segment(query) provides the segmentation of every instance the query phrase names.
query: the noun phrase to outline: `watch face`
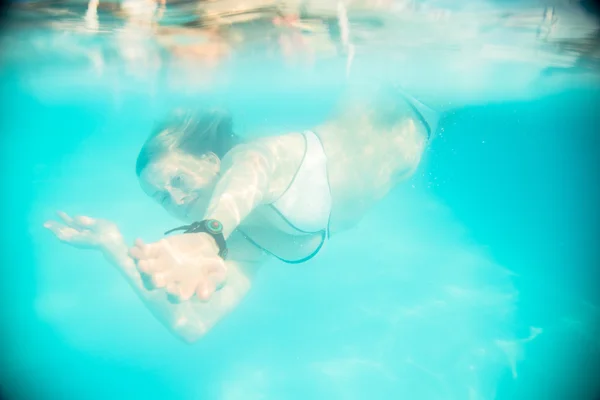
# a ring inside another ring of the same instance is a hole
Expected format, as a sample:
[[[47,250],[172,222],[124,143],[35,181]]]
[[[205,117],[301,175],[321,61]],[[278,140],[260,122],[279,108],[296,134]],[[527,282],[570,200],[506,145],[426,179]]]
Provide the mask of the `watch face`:
[[[206,221],[206,227],[209,232],[213,234],[217,234],[222,233],[222,225],[219,221],[215,220],[210,220]]]

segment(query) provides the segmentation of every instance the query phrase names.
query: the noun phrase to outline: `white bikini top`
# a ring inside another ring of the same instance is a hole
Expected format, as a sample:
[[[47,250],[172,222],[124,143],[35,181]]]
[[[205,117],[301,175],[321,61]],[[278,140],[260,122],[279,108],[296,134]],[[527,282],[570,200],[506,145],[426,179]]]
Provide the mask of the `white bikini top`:
[[[305,153],[302,161],[292,181],[281,197],[273,203],[261,209],[258,222],[253,223],[247,221],[243,227],[237,229],[253,244],[283,261],[289,263],[302,263],[314,257],[320,250],[324,244],[329,233],[329,221],[332,205],[332,199],[328,180],[327,161],[323,147],[319,138],[314,132],[307,131],[303,133],[306,143]]]
[[[318,136],[312,131],[303,132],[306,142],[306,148],[303,160],[290,185],[281,197],[272,204],[285,220],[296,229],[304,233],[315,233],[327,230],[332,206],[332,199],[329,185],[327,169],[327,159],[321,142]]]

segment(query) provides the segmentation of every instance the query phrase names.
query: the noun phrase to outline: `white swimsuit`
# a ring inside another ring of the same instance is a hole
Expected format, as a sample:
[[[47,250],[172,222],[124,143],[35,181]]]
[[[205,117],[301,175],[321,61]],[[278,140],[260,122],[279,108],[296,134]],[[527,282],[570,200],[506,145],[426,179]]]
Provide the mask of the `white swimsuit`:
[[[273,207],[293,226],[301,232],[310,233],[316,233],[327,229],[331,210],[332,202],[327,171],[327,162],[326,155],[320,140],[314,132],[308,131],[303,133],[306,143],[306,150],[301,164],[290,185],[281,197],[273,203]]]
[[[306,143],[304,158],[292,181],[281,197],[271,204],[256,210],[256,218],[249,218],[250,223],[244,225],[240,230],[252,243],[281,260],[288,263],[299,263],[307,261],[316,255],[322,247],[329,233],[329,222],[332,205],[332,200],[328,178],[326,155],[319,137],[313,131],[307,131],[302,133]]]

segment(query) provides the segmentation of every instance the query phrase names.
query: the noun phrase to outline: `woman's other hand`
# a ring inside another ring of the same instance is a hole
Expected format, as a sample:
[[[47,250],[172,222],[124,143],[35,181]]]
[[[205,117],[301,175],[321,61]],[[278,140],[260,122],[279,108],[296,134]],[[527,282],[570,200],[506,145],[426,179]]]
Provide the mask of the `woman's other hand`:
[[[148,289],[163,289],[167,292],[170,301],[175,303],[191,299],[195,295],[200,301],[208,301],[214,293],[224,285],[227,273],[227,269],[224,260],[218,256],[218,248],[213,238],[209,235],[203,233],[175,235],[157,242],[148,244],[139,239],[129,252],[130,256],[134,259]]]
[[[83,216],[76,216],[72,217],[60,210],[57,214],[62,222],[51,220],[44,223],[44,227],[51,231],[60,241],[81,249],[96,249],[104,252],[108,251],[117,246],[123,244],[123,238],[116,224],[109,221]]]

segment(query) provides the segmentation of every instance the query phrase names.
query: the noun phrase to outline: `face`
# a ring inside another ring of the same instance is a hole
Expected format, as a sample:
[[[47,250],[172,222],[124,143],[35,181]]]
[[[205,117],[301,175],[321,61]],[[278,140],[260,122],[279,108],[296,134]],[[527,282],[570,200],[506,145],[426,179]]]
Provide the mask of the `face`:
[[[220,163],[218,157],[211,153],[201,158],[191,156],[177,151],[173,151],[158,160],[149,164],[142,172],[139,179],[143,191],[164,207],[169,213],[177,218],[187,222],[203,218],[211,198],[218,176]]]

